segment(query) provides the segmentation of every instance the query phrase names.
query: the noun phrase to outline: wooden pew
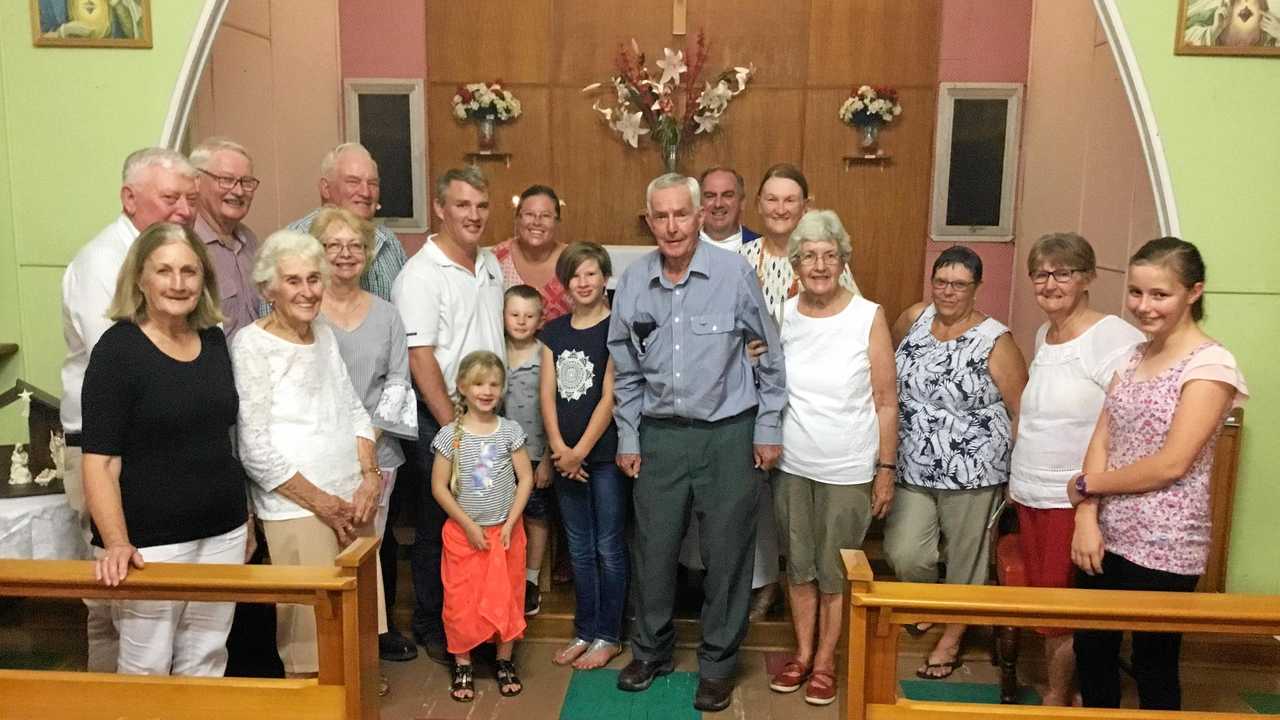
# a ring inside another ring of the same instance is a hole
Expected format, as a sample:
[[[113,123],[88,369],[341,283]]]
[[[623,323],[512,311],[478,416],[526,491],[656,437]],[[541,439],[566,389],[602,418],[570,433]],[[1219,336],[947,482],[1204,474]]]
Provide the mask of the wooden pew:
[[[1115,719],[1120,718],[1256,718],[1256,714],[1165,712],[1154,711],[1045,708],[1024,706],[913,702],[897,698],[897,648],[903,624],[924,622],[1029,627],[1038,626],[1126,630],[1192,632],[1235,635],[1280,635],[1280,597],[1258,595],[1070,590],[1040,588],[876,582],[863,551],[842,550],[851,595],[847,605],[848,653],[843,715],[850,720],[916,720],[926,718],[957,720],[1010,717]]]
[[[156,563],[132,572],[118,588],[107,588],[94,580],[93,562],[0,560],[0,597],[84,598],[210,601],[305,604],[316,608],[319,661],[318,678],[309,680],[138,676],[80,672],[0,670],[0,716],[8,720],[79,720],[129,718],[201,720],[259,720],[328,719],[375,720],[379,717],[376,584],[377,540],[361,537],[338,556],[333,567],[255,566]]]

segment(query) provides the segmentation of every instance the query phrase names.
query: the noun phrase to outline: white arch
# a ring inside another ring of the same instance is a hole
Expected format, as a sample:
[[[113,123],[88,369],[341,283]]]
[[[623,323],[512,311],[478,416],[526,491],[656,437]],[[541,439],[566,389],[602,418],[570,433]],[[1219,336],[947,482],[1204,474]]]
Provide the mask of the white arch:
[[[1180,236],[1180,226],[1172,183],[1155,115],[1132,47],[1116,4],[1116,0],[1094,0],[1095,9],[1110,46],[1135,119],[1153,191],[1157,221],[1162,235]]]
[[[178,149],[185,131],[201,75],[206,65],[229,0],[205,0],[200,16],[196,24],[172,93],[159,144],[164,147]]]

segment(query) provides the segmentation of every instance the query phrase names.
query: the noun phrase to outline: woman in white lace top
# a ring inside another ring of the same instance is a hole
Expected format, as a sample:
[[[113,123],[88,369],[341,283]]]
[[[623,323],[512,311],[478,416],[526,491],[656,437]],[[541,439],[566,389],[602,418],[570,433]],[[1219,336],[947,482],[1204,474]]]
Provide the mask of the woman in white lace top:
[[[331,565],[339,551],[359,535],[374,535],[373,521],[384,482],[375,457],[374,434],[369,415],[354,389],[330,326],[317,321],[329,268],[320,243],[310,235],[286,230],[272,234],[260,247],[252,276],[272,308],[268,315],[238,332],[233,342],[232,359],[240,401],[238,421],[239,452],[243,466],[252,481],[250,489],[256,514],[262,521],[273,565]],[[318,670],[314,614],[305,606],[279,605],[277,644],[287,674],[292,677],[313,676]]]

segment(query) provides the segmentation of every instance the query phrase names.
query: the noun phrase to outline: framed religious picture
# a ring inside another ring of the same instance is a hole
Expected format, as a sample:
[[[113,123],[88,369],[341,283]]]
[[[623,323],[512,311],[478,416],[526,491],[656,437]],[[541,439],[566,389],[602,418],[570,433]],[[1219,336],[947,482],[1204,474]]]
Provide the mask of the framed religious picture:
[[[151,0],[29,0],[34,45],[50,47],[152,48]]]
[[[1175,54],[1190,55],[1280,56],[1280,0],[1180,0],[1175,40]]]

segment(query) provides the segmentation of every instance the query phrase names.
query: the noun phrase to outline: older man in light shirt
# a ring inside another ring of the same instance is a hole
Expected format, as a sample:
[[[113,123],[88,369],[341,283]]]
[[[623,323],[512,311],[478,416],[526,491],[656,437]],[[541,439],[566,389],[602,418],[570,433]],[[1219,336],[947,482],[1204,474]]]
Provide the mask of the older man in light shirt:
[[[212,137],[202,142],[191,152],[190,162],[198,171],[199,203],[193,230],[207,248],[215,270],[222,312],[225,317],[223,328],[228,340],[241,328],[255,321],[259,316],[260,297],[252,277],[253,262],[258,248],[258,237],[242,222],[249,212],[260,181],[254,176],[252,159],[244,147],[228,138]]]
[[[62,396],[59,410],[66,439],[64,486],[69,504],[79,513],[87,538],[89,517],[84,498],[81,469],[81,391],[91,352],[102,335],[113,325],[106,312],[115,294],[117,277],[132,244],[144,229],[157,222],[171,222],[190,227],[194,218],[197,201],[196,171],[183,155],[167,148],[152,147],[139,150],[127,156],[123,167],[120,194],[122,213],[79,251],[67,267],[62,278],[62,328],[68,351],[61,370]],[[88,600],[88,670],[99,672],[115,672],[119,638],[111,619],[109,603]]]
[[[633,555],[636,624],[632,640],[633,660],[618,675],[619,690],[646,690],[656,676],[671,672],[674,635],[672,616],[678,551],[691,512],[698,515],[700,540],[708,560],[703,611],[703,639],[698,651],[700,679],[693,706],[702,711],[721,711],[729,706],[739,644],[746,633],[758,498],[762,486],[751,468],[770,469],[781,454],[781,414],[786,401],[785,373],[779,336],[751,267],[737,254],[698,240],[700,192],[697,180],[670,173],[652,180],[646,192],[647,220],[659,248],[633,263],[619,279],[607,343],[616,368],[614,413],[619,435],[618,466],[633,479],[636,522]],[[751,339],[762,339],[768,346],[753,368],[744,348]]]
[[[322,159],[318,186],[321,204],[341,207],[372,223],[379,207],[381,185],[377,164],[364,146],[354,142],[339,144]],[[380,224],[375,223],[375,241],[372,255],[368,261],[368,268],[360,283],[364,289],[390,302],[393,283],[408,259],[397,236]],[[289,224],[288,229],[306,233],[321,208],[317,208],[303,217]]]

